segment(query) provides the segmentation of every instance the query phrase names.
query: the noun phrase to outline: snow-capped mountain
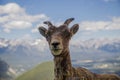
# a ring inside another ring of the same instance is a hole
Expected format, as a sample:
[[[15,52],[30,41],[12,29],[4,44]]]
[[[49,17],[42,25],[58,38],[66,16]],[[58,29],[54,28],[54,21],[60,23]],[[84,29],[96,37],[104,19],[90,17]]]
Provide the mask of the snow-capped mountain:
[[[87,40],[83,41],[84,40],[71,41],[70,46],[71,47],[75,47],[83,49],[97,49],[106,51],[111,52],[111,51],[116,52],[120,52],[120,39],[89,39],[91,40]],[[0,53],[1,53],[3,49],[3,52],[5,48],[5,50],[7,49],[12,51],[12,50],[14,51],[18,49],[22,49],[25,50],[23,49],[27,50],[28,49],[28,51],[32,49],[34,49],[44,52],[47,48],[48,50],[48,45],[45,39],[28,40],[8,40],[1,38],[0,39]],[[26,47],[27,49],[25,49]]]
[[[12,40],[0,39],[0,55],[1,53],[0,57],[2,54],[6,55],[4,54],[9,55],[7,54],[14,56],[16,55],[16,57],[21,57],[22,55],[22,58],[27,57],[38,57],[38,58],[42,56],[43,59],[44,59],[43,57],[50,57],[50,52],[48,44],[46,40],[44,39],[28,40]],[[98,55],[105,55],[105,53],[109,54],[110,56],[110,53],[119,54],[120,52],[120,39],[92,39],[88,40],[84,40],[86,41],[80,40],[72,40],[70,43],[70,51],[73,53],[89,53],[93,54],[94,53]],[[76,54],[72,54],[73,56]],[[98,53],[100,54],[97,54]]]
[[[38,39],[36,40],[12,40],[0,39],[0,58],[1,58],[13,67],[17,73],[17,74],[21,74],[20,73],[25,71],[31,68],[37,64],[43,61],[43,60],[45,61],[50,59],[49,55],[47,55],[48,50],[47,47],[44,46],[47,46],[46,42],[43,40]],[[45,49],[46,51],[46,52],[44,51]]]
[[[120,39],[92,39],[88,40],[84,40],[86,41],[81,40],[73,41],[71,43],[71,47],[73,47],[73,46],[78,48],[82,50],[83,49],[91,49],[102,50],[108,52],[112,52],[110,51],[116,52],[120,52]]]
[[[50,60],[52,60],[53,59],[51,54],[49,48],[47,41],[45,39],[27,40],[9,40],[1,38],[0,39],[0,58],[8,63],[14,70],[18,75],[25,71],[30,69],[37,64],[43,61]],[[80,65],[79,62],[81,63],[81,61],[87,61],[87,63],[89,63],[89,61],[92,61],[94,65],[94,63],[96,64],[93,66],[98,68],[100,67],[96,65],[99,64],[101,69],[101,64],[102,65],[103,65],[102,67],[108,67],[110,66],[106,64],[108,63],[110,60],[110,62],[114,61],[117,66],[116,69],[120,63],[118,63],[120,60],[120,39],[91,39],[89,40],[84,40],[86,41],[80,40],[72,40],[70,43],[70,47],[71,57],[73,62],[78,64],[79,65]],[[112,64],[111,63],[109,64],[114,66],[112,67],[116,67]],[[117,60],[118,58],[118,62],[116,62],[116,58]],[[85,64],[84,66],[89,65],[87,64]],[[98,61],[104,61],[102,62],[100,62]],[[106,63],[104,63],[104,62],[108,62]],[[93,62],[96,61],[97,61],[97,62]],[[92,63],[91,64],[92,66]]]

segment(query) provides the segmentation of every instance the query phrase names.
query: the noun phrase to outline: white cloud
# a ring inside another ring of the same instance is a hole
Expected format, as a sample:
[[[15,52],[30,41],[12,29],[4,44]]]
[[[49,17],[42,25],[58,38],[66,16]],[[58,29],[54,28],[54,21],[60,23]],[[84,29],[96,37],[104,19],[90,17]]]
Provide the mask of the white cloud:
[[[24,29],[32,27],[32,23],[33,24],[39,21],[40,22],[44,20],[48,20],[49,18],[44,14],[30,15],[25,12],[25,9],[18,5],[19,4],[13,3],[9,3],[5,5],[1,5],[0,8],[0,26],[4,27],[3,28],[3,31],[8,33],[12,31],[10,30],[17,29]]]
[[[107,29],[120,29],[120,17],[116,18],[118,17],[113,17],[112,21],[107,27]]]
[[[0,14],[14,14],[23,13],[24,11],[24,9],[20,7],[20,6],[15,3],[8,3],[8,4],[1,6],[0,7]]]
[[[104,29],[106,25],[107,26],[109,23],[110,22],[97,21],[84,21],[80,23],[81,28],[87,30],[95,30]]]
[[[114,17],[112,18],[113,22],[118,22],[119,24],[120,20],[120,17]]]
[[[10,29],[23,29],[28,28],[32,26],[32,23],[24,21],[12,21],[10,22],[9,22],[5,24],[4,25],[5,28]]]
[[[9,14],[2,16],[0,16],[0,23],[4,23],[9,21],[12,20],[20,20],[24,21],[35,22],[41,20],[47,20],[48,18],[45,14],[31,15],[26,14],[24,13],[25,14],[21,13],[22,14],[19,13],[17,14]]]
[[[84,21],[79,24],[81,29],[84,30],[89,30],[93,31],[100,30],[115,30],[120,29],[120,17],[113,17],[111,21]]]

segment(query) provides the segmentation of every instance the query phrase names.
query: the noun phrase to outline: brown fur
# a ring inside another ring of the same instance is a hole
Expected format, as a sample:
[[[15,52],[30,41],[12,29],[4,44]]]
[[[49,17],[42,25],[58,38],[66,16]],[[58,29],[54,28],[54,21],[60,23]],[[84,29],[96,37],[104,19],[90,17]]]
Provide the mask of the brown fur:
[[[69,50],[69,41],[74,34],[78,31],[79,25],[77,24],[73,25],[70,29],[68,27],[69,23],[73,21],[75,19],[73,18],[69,18],[71,19],[67,19],[64,23],[64,24],[58,27],[57,27],[53,25],[52,24],[52,23],[48,21],[44,22],[45,25],[46,23],[49,27],[48,30],[43,27],[39,27],[39,30],[42,35],[46,38],[49,44],[51,52],[54,57],[54,73],[55,77],[54,80],[120,80],[120,77],[116,75],[110,74],[96,74],[84,68],[78,67],[80,68],[73,68],[71,62]]]

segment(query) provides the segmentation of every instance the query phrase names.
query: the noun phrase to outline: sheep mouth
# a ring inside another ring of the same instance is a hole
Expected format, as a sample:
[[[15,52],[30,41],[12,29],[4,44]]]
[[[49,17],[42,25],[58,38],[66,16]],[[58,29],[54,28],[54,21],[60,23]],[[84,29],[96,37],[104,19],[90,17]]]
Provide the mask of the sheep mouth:
[[[55,48],[51,50],[56,51],[58,51],[63,49]]]
[[[53,55],[60,55],[62,51],[62,49],[51,49]]]

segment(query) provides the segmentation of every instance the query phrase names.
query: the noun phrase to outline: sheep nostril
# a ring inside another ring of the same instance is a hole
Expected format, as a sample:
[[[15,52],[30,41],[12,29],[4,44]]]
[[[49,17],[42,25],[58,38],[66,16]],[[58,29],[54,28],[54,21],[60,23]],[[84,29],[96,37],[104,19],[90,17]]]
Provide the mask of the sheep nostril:
[[[53,42],[55,43],[52,43],[52,45],[54,48],[58,48],[56,47],[61,43],[57,42]]]

